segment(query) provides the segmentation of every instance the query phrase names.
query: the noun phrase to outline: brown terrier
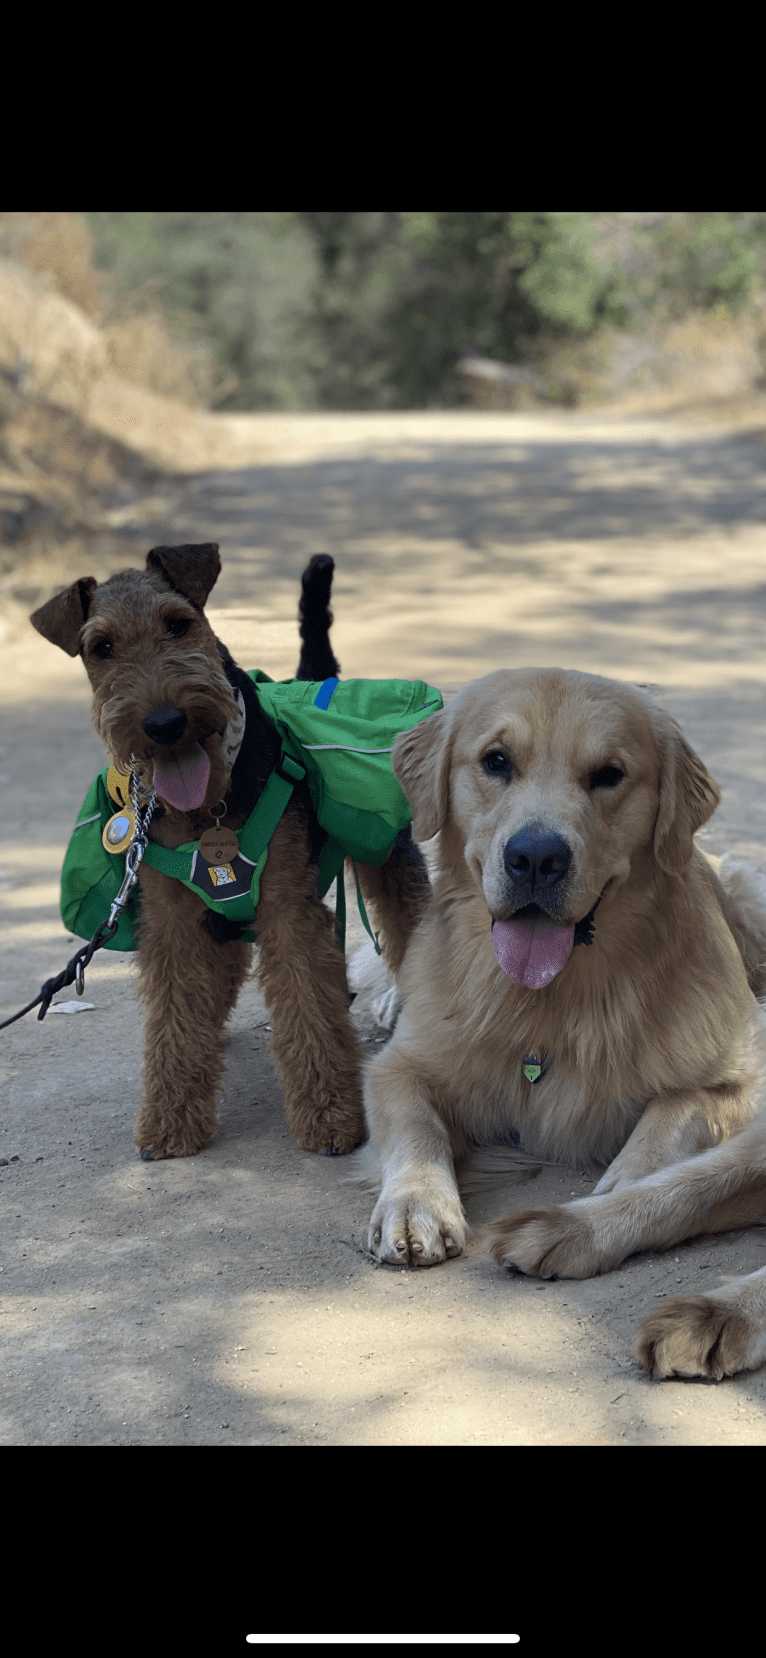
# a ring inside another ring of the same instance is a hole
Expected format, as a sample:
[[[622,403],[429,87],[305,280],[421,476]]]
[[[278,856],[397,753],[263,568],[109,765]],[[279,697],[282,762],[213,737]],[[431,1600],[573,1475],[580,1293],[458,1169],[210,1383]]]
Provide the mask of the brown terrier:
[[[170,849],[196,840],[224,814],[227,830],[243,826],[280,759],[281,741],[258,701],[252,682],[213,633],[202,608],[221,570],[217,544],[154,548],[144,570],[123,570],[100,585],[91,577],[81,579],[36,611],[31,619],[37,630],[72,656],[81,654],[94,693],[93,720],[118,770],[136,773],[143,801],[158,795],[148,840]],[[273,1025],[273,1046],[290,1130],[300,1148],[332,1154],[349,1152],[363,1135],[357,1044],[349,1018],[345,962],[317,884],[316,858],[323,839],[306,787],[299,783],[274,832],[261,880],[256,919],[262,986]],[[143,1098],[134,1133],[143,1158],[192,1155],[208,1144],[217,1126],[216,1100],[223,1069],[224,1027],[253,958],[240,924],[212,910],[188,887],[144,862],[140,868],[138,940],[139,988],[146,1012]],[[395,972],[429,895],[426,867],[407,830],[382,868],[357,865],[361,888],[377,919],[388,965]],[[302,650],[296,678],[315,681],[340,673],[329,643],[332,558],[319,555],[305,571],[300,609]]]

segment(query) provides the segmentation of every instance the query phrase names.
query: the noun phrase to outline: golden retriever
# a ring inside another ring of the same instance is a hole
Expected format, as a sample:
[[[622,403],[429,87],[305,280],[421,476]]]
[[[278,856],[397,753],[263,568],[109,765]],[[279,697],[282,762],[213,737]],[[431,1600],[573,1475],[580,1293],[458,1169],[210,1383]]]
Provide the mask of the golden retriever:
[[[692,840],[717,807],[720,790],[673,720],[638,689],[584,673],[542,669],[499,671],[467,686],[450,705],[396,740],[391,760],[413,810],[413,834],[426,841],[441,831],[440,865],[432,904],[413,937],[398,979],[404,1005],[393,1039],[368,1070],[365,1100],[371,1147],[383,1184],[370,1224],[369,1249],[377,1259],[426,1266],[462,1253],[467,1228],[454,1170],[475,1146],[514,1140],[528,1156],[603,1172],[592,1196],[558,1207],[512,1214],[492,1226],[494,1258],[514,1269],[543,1277],[584,1277],[609,1269],[638,1249],[668,1245],[695,1234],[766,1221],[766,1131],[758,1116],[763,1077],[761,1008],[754,995],[766,989],[766,900],[762,878],[739,865],[716,872]],[[667,1304],[643,1326],[638,1357],[654,1374],[727,1374],[766,1358],[766,1279],[766,1272],[707,1296]]]

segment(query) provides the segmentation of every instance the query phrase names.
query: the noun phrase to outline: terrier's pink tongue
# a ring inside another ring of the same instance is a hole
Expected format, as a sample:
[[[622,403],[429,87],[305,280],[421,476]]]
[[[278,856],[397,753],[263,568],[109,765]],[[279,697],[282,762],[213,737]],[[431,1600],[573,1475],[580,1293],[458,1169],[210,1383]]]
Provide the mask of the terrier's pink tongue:
[[[187,812],[199,806],[204,801],[210,769],[210,760],[199,743],[195,748],[179,754],[172,751],[166,759],[155,759],[153,783],[155,791],[170,805],[180,811]]]
[[[562,970],[569,958],[574,944],[574,927],[560,927],[547,916],[542,915],[518,920],[492,922],[492,941],[497,960],[503,972],[513,981],[528,988],[543,988]]]

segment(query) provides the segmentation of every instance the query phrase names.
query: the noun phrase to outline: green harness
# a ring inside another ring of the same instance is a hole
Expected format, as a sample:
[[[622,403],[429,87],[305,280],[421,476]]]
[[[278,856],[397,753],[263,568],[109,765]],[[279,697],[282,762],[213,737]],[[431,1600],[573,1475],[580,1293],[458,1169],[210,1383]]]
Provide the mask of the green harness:
[[[261,875],[267,861],[269,842],[297,784],[305,779],[317,818],[327,837],[316,861],[322,897],[337,879],[336,924],[341,945],[345,935],[344,859],[377,866],[387,861],[399,833],[410,824],[412,814],[389,760],[395,737],[442,707],[441,693],[421,682],[350,680],[272,682],[260,669],[249,672],[262,708],[278,732],[282,746],[281,757],[245,824],[237,832],[239,855],[221,869],[210,868],[195,840],[171,850],[149,841],[144,860],[165,875],[181,881],[215,912],[247,928],[240,938],[253,943]],[[106,767],[98,773],[84,801],[66,853],[62,873],[61,912],[66,929],[88,940],[106,918],[124,877],[123,857],[106,851],[101,835],[117,804],[108,795]],[[135,949],[139,899],[134,891],[106,948],[124,951]],[[357,892],[362,920],[370,932],[357,879]]]

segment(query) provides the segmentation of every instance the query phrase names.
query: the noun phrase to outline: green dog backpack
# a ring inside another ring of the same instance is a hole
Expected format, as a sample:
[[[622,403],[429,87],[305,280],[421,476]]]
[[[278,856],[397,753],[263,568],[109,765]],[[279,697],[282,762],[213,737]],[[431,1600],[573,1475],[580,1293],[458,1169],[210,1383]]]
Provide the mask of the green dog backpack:
[[[338,917],[343,922],[343,859],[374,865],[385,863],[400,832],[410,824],[412,814],[389,760],[395,737],[442,708],[441,693],[419,681],[273,681],[258,669],[249,673],[261,706],[279,734],[283,754],[251,814],[237,833],[239,854],[223,872],[211,871],[195,840],[171,851],[149,841],[145,861],[193,890],[211,909],[249,928],[243,939],[252,941],[262,871],[267,861],[269,841],[298,781],[305,780],[318,821],[327,838],[318,857],[319,888],[322,895],[338,880]],[[101,834],[117,805],[105,787],[109,767],[96,776],[82,807],[66,853],[62,874],[61,913],[67,930],[88,940],[107,917],[124,877],[124,856],[106,851]],[[135,888],[108,948],[125,951],[136,948],[137,892]],[[224,885],[215,885],[215,873],[223,873]]]

